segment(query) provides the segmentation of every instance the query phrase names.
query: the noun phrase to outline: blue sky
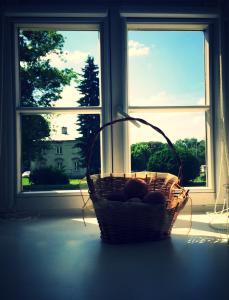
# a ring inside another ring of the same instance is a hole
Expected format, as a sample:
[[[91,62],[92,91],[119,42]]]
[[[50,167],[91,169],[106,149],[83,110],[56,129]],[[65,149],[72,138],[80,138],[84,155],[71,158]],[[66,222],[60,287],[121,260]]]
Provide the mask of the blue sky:
[[[99,43],[99,32],[97,31],[63,31],[59,32],[65,37],[65,42],[64,47],[65,49],[70,51],[81,50],[81,51],[90,53],[93,55],[97,54],[96,47],[97,43]]]
[[[178,31],[130,31],[128,35],[128,96],[130,105],[195,105],[204,104],[205,91],[204,84],[204,36],[202,32]],[[64,61],[54,54],[50,56],[52,64],[60,68],[71,67],[80,72],[88,55],[95,56],[95,62],[99,65],[99,34],[95,31],[74,31],[65,31],[61,33],[65,36],[64,57]],[[141,115],[157,126],[165,130],[173,141],[179,138],[191,137],[195,136],[200,139],[203,139],[205,134],[204,117],[204,113],[183,113],[171,118],[168,114],[162,115]],[[76,99],[80,97],[74,85],[65,88],[62,94],[62,99],[56,103],[56,106],[76,106]],[[130,134],[131,143],[146,140],[151,140],[153,136],[147,134],[145,129],[140,129],[139,134],[133,134],[134,130],[131,129]],[[58,120],[58,124],[65,123],[65,126],[72,127],[72,134],[76,132],[72,123],[75,119],[75,115],[71,118],[63,116],[61,120]],[[182,124],[178,121],[182,120]]]
[[[169,98],[165,105],[198,105],[204,97],[204,55],[203,32],[171,31],[131,31],[129,34],[129,41],[136,41],[144,47],[148,47],[148,51],[145,55],[133,56],[129,56],[129,101],[137,104],[139,99],[140,104],[142,99],[150,99],[151,95],[166,94]],[[157,105],[152,99],[148,105]]]

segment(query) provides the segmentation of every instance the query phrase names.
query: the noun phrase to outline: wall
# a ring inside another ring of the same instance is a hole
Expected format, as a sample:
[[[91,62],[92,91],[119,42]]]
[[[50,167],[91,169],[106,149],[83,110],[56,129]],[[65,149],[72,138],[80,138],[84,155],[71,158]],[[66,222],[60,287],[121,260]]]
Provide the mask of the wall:
[[[46,149],[42,155],[43,156],[43,160],[41,162],[37,161],[33,162],[32,167],[32,169],[35,169],[40,167],[40,166],[44,167],[45,166],[51,166],[55,168],[58,168],[57,161],[62,162],[63,167],[66,174],[71,178],[81,178],[85,173],[85,169],[79,167],[80,164],[79,159],[80,159],[79,148],[76,148],[76,141],[74,140],[64,140],[62,141],[54,141],[50,142],[48,149]],[[56,148],[57,147],[61,147],[62,151],[61,153],[57,153]],[[78,162],[77,165],[78,165],[76,169],[75,168],[74,162]]]

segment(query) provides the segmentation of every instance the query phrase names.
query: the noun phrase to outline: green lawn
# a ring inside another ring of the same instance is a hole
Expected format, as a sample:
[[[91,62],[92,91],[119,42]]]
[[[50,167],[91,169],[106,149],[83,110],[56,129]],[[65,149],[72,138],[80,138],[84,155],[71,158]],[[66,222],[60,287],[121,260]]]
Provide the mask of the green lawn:
[[[71,190],[88,189],[86,180],[84,179],[71,179],[69,180],[69,184],[59,185],[33,185],[29,180],[29,178],[22,178],[22,181],[23,191],[39,191],[58,190]]]
[[[193,180],[188,183],[190,183],[189,186],[206,186],[206,175],[203,173],[201,173],[200,176],[197,177]]]
[[[77,190],[81,189],[81,190],[85,189],[87,190],[88,189],[86,179],[69,179],[69,184],[61,185],[34,185],[30,183],[29,178],[22,178],[22,181],[23,191],[40,191],[59,190]],[[194,180],[189,182],[188,186],[206,186],[206,183],[205,176],[202,174]]]

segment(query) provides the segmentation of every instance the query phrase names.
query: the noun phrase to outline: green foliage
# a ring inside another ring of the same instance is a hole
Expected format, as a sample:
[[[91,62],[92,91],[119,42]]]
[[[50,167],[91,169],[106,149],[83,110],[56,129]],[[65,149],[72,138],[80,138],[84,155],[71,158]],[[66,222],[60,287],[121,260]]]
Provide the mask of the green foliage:
[[[185,139],[176,141],[175,146],[184,150],[187,149],[199,160],[200,165],[205,165],[206,163],[206,156],[205,149],[206,149],[204,140],[199,141],[195,138],[187,139],[187,138]]]
[[[165,146],[163,143],[159,142],[140,142],[142,143],[138,143],[131,145],[131,166],[133,171],[140,171],[147,170],[148,161],[151,155],[157,151],[158,151],[164,148]]]
[[[88,56],[85,66],[82,70],[81,79],[80,83],[77,88],[80,92],[82,96],[77,102],[82,106],[99,106],[99,89],[98,66],[94,62],[94,57]],[[95,133],[100,127],[100,122],[99,115],[92,114],[90,115],[82,114],[78,116],[77,123],[79,127],[78,132],[82,135],[77,140],[77,146],[80,148],[81,160],[80,162],[82,167],[86,167],[86,156],[88,148],[91,144],[92,139]],[[94,149],[93,154],[93,158],[91,164],[91,173],[100,173],[100,142],[101,141],[97,140]]]
[[[46,56],[50,54],[55,53],[61,56],[62,50],[64,43],[64,39],[62,35],[54,31],[23,31],[21,30],[19,34],[19,43],[20,65],[21,95],[21,105],[26,107],[49,106],[55,101],[59,99],[64,86],[69,85],[72,79],[76,78],[76,73],[71,69],[67,69],[60,70],[55,67],[51,66],[50,61]]]
[[[49,144],[45,141],[43,139],[44,137],[48,137],[50,133],[50,130],[48,122],[42,116],[38,115],[24,115],[22,118],[22,147],[23,167],[23,171],[28,170],[30,170],[30,162],[36,159],[42,159],[42,153],[41,149],[44,150],[49,148]]]
[[[167,144],[159,142],[142,142],[131,145],[131,161],[132,171],[142,171],[146,170],[151,171],[165,172],[169,172],[173,174],[178,174],[178,166],[175,158],[171,150],[169,149]],[[183,184],[190,185],[194,185],[195,180],[200,177],[200,165],[206,164],[205,159],[205,141],[192,138],[193,139],[189,139],[179,140],[175,143],[175,147],[182,161],[183,167]],[[206,182],[205,173],[202,177],[202,182]]]
[[[62,184],[69,184],[69,180],[67,176],[64,172],[63,170],[56,169],[50,166],[51,167],[45,167],[33,170],[34,171],[31,171],[29,179],[33,184],[39,185],[43,185]]]
[[[51,65],[47,55],[55,53],[61,56],[64,43],[64,39],[62,35],[54,31],[37,31],[39,30],[30,31],[20,30],[19,35],[20,74],[21,106],[28,107],[50,107],[52,103],[60,99],[60,95],[65,85],[69,85],[72,79],[76,79],[76,73],[71,69],[67,69],[60,70],[52,66]],[[46,119],[41,116],[30,116],[23,119],[22,128],[24,132],[22,138],[23,151],[22,156],[23,165],[22,170],[30,169],[30,159],[39,159],[41,156],[41,150],[46,148],[45,144],[42,140],[48,137],[50,133],[49,127]]]
[[[160,151],[158,151],[151,155],[148,162],[148,170],[158,172],[168,172],[173,174],[178,175],[178,169],[179,167],[175,158],[171,150],[167,148],[165,148]],[[195,179],[200,173],[200,163],[190,150],[177,147],[177,151],[181,159],[183,168],[182,184],[187,185],[189,181]]]

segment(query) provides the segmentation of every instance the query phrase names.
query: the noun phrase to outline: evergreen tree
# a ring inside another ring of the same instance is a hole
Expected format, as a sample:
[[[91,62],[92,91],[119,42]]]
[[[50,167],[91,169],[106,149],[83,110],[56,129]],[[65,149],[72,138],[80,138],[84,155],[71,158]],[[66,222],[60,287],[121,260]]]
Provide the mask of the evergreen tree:
[[[77,102],[83,107],[88,106],[98,106],[100,101],[99,96],[99,80],[98,73],[99,75],[98,66],[94,62],[94,58],[89,55],[86,61],[85,66],[82,70],[81,79],[80,83],[77,88],[82,96]],[[80,149],[81,158],[80,162],[82,167],[86,167],[86,157],[88,149],[90,145],[95,132],[99,129],[100,125],[100,120],[99,115],[95,114],[82,114],[78,116],[77,123],[79,127],[78,131],[81,135],[78,139],[77,145]],[[90,168],[91,173],[100,173],[100,143],[99,138],[96,142],[95,147],[93,152],[93,156]]]

